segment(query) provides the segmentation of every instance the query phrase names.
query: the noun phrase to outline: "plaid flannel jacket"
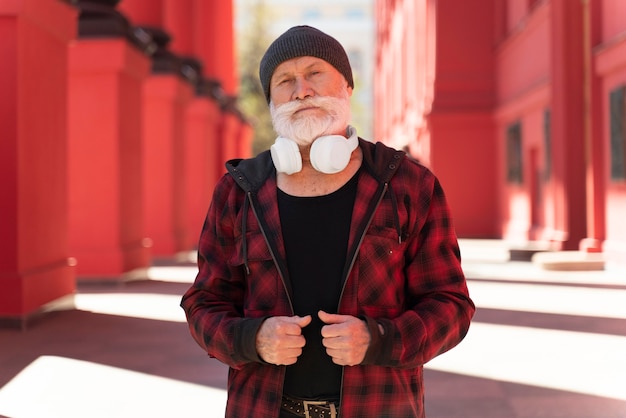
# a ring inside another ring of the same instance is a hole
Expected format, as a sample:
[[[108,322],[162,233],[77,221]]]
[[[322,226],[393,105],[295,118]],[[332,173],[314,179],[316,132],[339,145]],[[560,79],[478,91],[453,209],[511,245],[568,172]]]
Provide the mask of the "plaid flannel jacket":
[[[438,180],[429,170],[406,157],[404,153],[385,146],[359,140],[364,155],[353,212],[343,286],[338,313],[360,317],[366,320],[372,335],[372,342],[363,364],[344,368],[340,404],[340,417],[424,417],[423,365],[433,358],[457,345],[467,333],[475,308],[469,296],[460,261],[460,254],[447,203]],[[275,172],[268,151],[252,159],[227,162],[229,172],[217,184],[199,242],[198,277],[183,297],[181,304],[185,311],[192,336],[209,355],[229,365],[226,417],[276,418],[279,414],[285,367],[267,364],[259,358],[255,348],[256,331],[266,317],[293,314],[278,208]],[[384,326],[384,335],[379,333],[377,324]]]

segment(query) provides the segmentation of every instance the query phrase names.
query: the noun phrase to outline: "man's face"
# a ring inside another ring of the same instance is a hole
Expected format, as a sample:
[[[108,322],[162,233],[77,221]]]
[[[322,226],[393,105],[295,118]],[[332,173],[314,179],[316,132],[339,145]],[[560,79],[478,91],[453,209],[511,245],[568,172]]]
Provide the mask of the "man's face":
[[[278,65],[270,81],[270,99],[277,106],[293,100],[300,99],[313,95],[321,96],[342,97],[347,93],[350,97],[353,91],[343,76],[337,69],[327,62],[315,57],[305,56],[288,60]]]
[[[349,100],[353,90],[339,71],[326,61],[313,57],[306,56],[292,59],[281,63],[276,69],[270,81],[270,109],[275,130],[279,135],[293,139],[301,145],[309,145],[316,138],[323,135],[338,134],[343,135],[350,118],[350,104]]]

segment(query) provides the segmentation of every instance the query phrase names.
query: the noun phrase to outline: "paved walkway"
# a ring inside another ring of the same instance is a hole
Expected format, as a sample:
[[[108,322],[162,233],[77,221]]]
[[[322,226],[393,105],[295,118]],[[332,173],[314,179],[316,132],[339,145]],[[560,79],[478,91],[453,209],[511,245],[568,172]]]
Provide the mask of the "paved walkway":
[[[505,418],[528,417],[626,417],[626,279],[604,272],[559,272],[545,271],[530,263],[507,261],[506,247],[496,241],[462,241],[462,250],[471,293],[479,309],[467,338],[456,348],[429,363],[425,369],[427,417],[490,417]],[[25,331],[0,329],[0,416],[19,418],[223,417],[227,368],[204,354],[189,336],[178,302],[194,276],[195,270],[190,263],[154,266],[148,272],[150,279],[118,285],[82,285],[73,302],[76,307],[54,312]]]

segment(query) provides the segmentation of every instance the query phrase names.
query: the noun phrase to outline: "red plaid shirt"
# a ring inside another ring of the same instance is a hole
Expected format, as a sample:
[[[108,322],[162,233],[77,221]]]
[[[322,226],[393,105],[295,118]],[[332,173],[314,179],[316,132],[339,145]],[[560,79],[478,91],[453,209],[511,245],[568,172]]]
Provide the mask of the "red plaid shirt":
[[[352,218],[345,277],[338,313],[367,319],[373,340],[362,365],[344,367],[339,414],[344,417],[424,417],[423,365],[431,359],[457,345],[467,333],[475,308],[469,296],[461,266],[458,244],[443,191],[437,179],[429,170],[405,157],[404,153],[361,140],[360,145],[364,156]],[[270,316],[293,315],[278,208],[275,173],[268,151],[253,159],[232,161],[227,165],[231,175],[225,175],[217,185],[199,242],[199,272],[195,281],[182,299],[192,336],[208,354],[229,365],[227,417],[277,418],[279,414],[285,368],[264,363],[256,354],[255,337],[262,320]],[[384,336],[378,332],[378,323],[385,329]]]

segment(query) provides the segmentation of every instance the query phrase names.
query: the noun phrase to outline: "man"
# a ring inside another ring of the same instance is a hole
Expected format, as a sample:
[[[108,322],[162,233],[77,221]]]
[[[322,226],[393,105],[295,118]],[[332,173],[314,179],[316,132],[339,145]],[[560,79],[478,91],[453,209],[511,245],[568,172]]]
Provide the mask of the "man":
[[[305,25],[289,29],[271,44],[260,63],[260,77],[279,138],[271,149],[254,158],[227,162],[228,172],[217,184],[199,243],[199,275],[182,300],[193,337],[207,353],[230,366],[226,417],[341,417],[345,418],[424,417],[423,364],[453,347],[465,337],[475,308],[469,296],[460,262],[459,250],[443,191],[432,173],[398,151],[359,139],[349,123],[353,77],[344,48],[329,35]]]

